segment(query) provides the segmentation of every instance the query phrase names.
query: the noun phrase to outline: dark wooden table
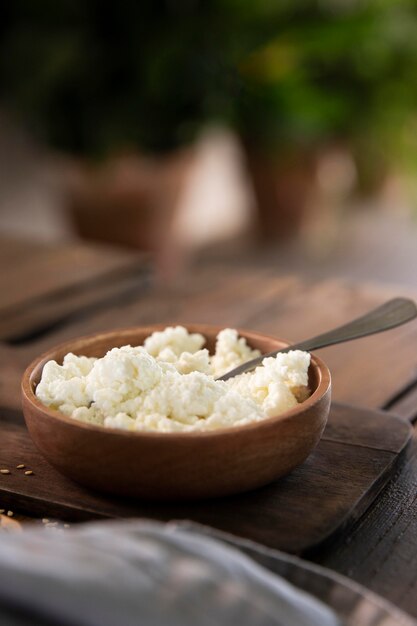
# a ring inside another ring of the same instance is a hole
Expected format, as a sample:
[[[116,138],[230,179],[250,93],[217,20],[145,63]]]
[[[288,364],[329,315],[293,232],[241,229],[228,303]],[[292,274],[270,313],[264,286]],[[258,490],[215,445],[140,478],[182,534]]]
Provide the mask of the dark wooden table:
[[[395,287],[344,283],[338,280],[306,280],[299,276],[279,275],[271,263],[263,263],[261,256],[247,260],[199,262],[171,286],[156,285],[152,280],[148,262],[140,255],[86,245],[47,246],[3,239],[0,243],[0,407],[18,408],[20,404],[19,382],[22,372],[31,359],[54,344],[75,336],[122,326],[161,322],[199,322],[254,329],[297,341],[347,321],[392,296],[399,295],[417,296],[402,288]],[[417,431],[414,437],[389,484],[365,513],[331,543],[310,555],[311,559],[348,576],[390,600],[417,618]],[[324,357],[333,373],[333,399],[363,407],[387,409],[412,421],[417,417],[417,321],[388,333],[325,350]]]

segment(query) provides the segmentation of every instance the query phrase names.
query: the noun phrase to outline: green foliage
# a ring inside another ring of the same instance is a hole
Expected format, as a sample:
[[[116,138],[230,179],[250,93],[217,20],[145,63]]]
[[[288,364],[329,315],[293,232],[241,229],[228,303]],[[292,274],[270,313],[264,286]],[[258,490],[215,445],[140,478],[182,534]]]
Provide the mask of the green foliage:
[[[415,0],[160,0],[123,0],[110,4],[93,0],[15,0],[4,7],[0,22],[0,71],[1,99],[61,149],[97,156],[112,150],[137,146],[150,151],[168,150],[192,139],[205,122],[222,121],[234,127],[248,141],[275,149],[290,145],[312,146],[339,138],[361,146],[377,145],[389,155],[410,154],[415,147],[408,130],[415,125],[417,98],[417,9]]]
[[[366,135],[371,142],[378,138],[391,144],[401,131],[401,126],[415,116],[417,99],[417,16],[414,4],[403,2],[375,2],[344,2],[345,11],[334,12],[335,2],[317,4],[306,20],[300,12],[285,24],[281,24],[280,32],[252,53],[240,66],[249,91],[247,100],[239,103],[238,122],[242,133],[248,132],[257,140],[274,144],[278,142],[320,142],[335,138],[356,138]]]

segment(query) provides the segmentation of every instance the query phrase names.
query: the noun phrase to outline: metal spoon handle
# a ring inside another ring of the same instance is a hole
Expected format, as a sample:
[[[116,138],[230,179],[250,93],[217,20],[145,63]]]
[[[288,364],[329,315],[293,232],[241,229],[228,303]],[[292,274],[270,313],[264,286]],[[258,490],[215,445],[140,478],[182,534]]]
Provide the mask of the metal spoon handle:
[[[251,360],[243,364],[221,376],[218,380],[226,380],[235,376],[252,370],[260,364],[264,358],[276,356],[280,352],[287,352],[291,350],[300,350],[309,351],[348,341],[387,330],[405,323],[417,317],[417,306],[412,300],[405,298],[394,298],[366,314],[346,324],[307,340],[301,342],[284,349],[275,351]]]

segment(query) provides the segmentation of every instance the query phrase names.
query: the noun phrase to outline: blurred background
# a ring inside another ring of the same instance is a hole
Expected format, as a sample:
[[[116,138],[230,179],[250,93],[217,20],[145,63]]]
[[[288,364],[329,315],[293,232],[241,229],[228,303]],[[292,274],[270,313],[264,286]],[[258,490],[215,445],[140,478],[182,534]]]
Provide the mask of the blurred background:
[[[249,255],[275,265],[277,273],[299,272],[417,285],[417,3],[413,0],[223,0],[148,0],[105,3],[95,0],[15,0],[0,7],[0,237],[56,242],[80,239],[150,252],[161,276],[172,281],[198,258],[236,259]]]

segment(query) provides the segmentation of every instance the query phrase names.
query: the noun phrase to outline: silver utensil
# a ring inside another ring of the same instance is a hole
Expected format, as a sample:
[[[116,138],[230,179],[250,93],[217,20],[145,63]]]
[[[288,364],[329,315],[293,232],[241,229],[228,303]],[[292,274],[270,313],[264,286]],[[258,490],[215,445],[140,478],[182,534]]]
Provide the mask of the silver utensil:
[[[218,379],[223,381],[254,369],[261,364],[264,358],[274,357],[281,352],[288,352],[292,350],[301,350],[310,352],[314,350],[381,332],[401,325],[417,317],[417,306],[412,300],[405,298],[394,298],[364,315],[346,324],[327,332],[280,350],[274,351],[251,360],[222,375]]]

